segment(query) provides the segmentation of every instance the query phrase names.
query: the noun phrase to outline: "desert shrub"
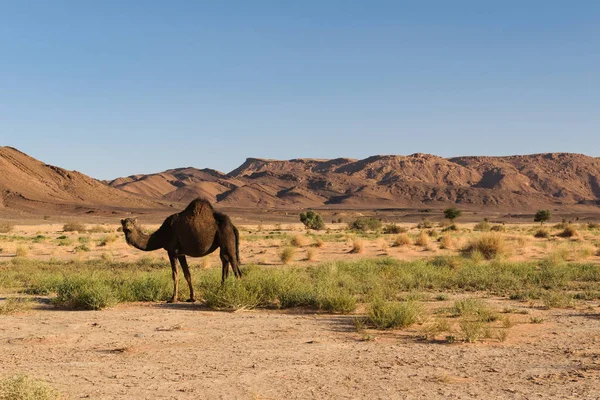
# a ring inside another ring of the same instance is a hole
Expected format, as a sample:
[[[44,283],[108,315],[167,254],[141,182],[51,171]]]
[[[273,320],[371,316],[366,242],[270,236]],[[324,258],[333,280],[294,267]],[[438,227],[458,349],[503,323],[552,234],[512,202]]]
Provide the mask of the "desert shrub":
[[[307,229],[319,230],[324,229],[325,225],[322,216],[314,211],[310,210],[300,214],[300,219]]]
[[[423,247],[426,247],[429,243],[429,237],[425,231],[421,231],[415,240],[415,245]]]
[[[361,254],[364,249],[364,242],[362,239],[354,238],[352,242],[352,247],[350,251],[350,253],[359,254],[360,252]]]
[[[234,279],[229,279],[222,285],[215,281],[212,285],[205,287],[203,293],[206,305],[211,308],[215,309],[233,311],[243,309],[252,309],[259,305],[261,300],[259,291],[249,290],[242,281]]]
[[[293,246],[297,247],[301,247],[305,245],[306,243],[306,237],[302,235],[294,235],[290,240],[290,244]]]
[[[491,322],[496,320],[499,318],[498,314],[490,309],[481,299],[473,298],[466,298],[455,301],[451,309],[452,316],[475,316],[479,321],[486,322]]]
[[[570,224],[566,226],[562,232],[557,235],[564,238],[570,238],[575,237],[579,234],[578,233],[574,226]]]
[[[348,290],[332,287],[325,289],[318,289],[317,291],[316,304],[319,309],[329,312],[347,314],[353,312],[356,308],[357,304],[355,295]]]
[[[442,232],[454,231],[458,231],[459,229],[457,225],[453,223],[450,224],[446,226],[442,229]]]
[[[489,222],[485,220],[476,224],[473,229],[475,231],[489,231],[491,230],[491,226]]]
[[[90,252],[91,250],[87,244],[83,244],[79,246],[77,246],[72,250],[75,252]]]
[[[464,254],[473,256],[476,251],[481,253],[484,258],[488,260],[495,258],[505,253],[506,252],[506,248],[504,240],[502,236],[496,233],[490,233],[488,234],[484,234],[475,238],[470,240],[469,243],[460,251]]]
[[[493,225],[490,230],[493,232],[505,232],[506,230],[505,226],[500,224],[496,225]]]
[[[315,247],[320,248],[324,246],[324,241],[320,238],[316,238],[315,243],[314,242]]]
[[[281,250],[279,254],[280,258],[281,261],[285,264],[289,263],[292,260],[295,253],[295,249],[292,247],[286,246]]]
[[[87,232],[92,233],[108,233],[112,231],[110,228],[102,226],[103,225],[95,225],[87,230]]]
[[[451,249],[455,246],[455,242],[452,236],[451,236],[447,234],[442,235],[439,240],[441,249]]]
[[[71,276],[66,278],[56,287],[57,295],[53,302],[60,306],[72,309],[99,310],[103,308],[109,307],[117,303],[117,297],[110,285],[107,281],[98,279],[92,276]]]
[[[173,285],[171,277],[167,273],[159,275],[144,275],[128,279],[122,282],[114,282],[119,300],[123,302],[132,301],[165,301],[171,299]]]
[[[420,229],[429,229],[433,228],[433,222],[427,219],[423,219],[422,221],[417,224],[417,228]]]
[[[28,250],[25,246],[17,246],[16,251],[16,256],[19,257],[25,257],[27,256],[29,251]]]
[[[534,218],[534,222],[540,222],[542,226],[544,222],[550,221],[552,216],[550,210],[538,210],[535,215]]]
[[[412,241],[410,237],[407,233],[400,233],[395,239],[392,245],[394,247],[408,245],[412,244]]]
[[[84,233],[86,232],[86,228],[85,224],[80,223],[76,222],[70,222],[72,223],[67,223],[63,225],[63,231],[66,232],[73,232]]]
[[[564,292],[558,291],[547,291],[542,295],[541,299],[544,307],[548,309],[553,308],[569,308],[573,306],[573,297],[569,294]]]
[[[99,239],[98,242],[98,246],[102,247],[106,246],[111,243],[115,242],[117,240],[117,236],[114,234],[110,234]]]
[[[485,328],[483,322],[476,320],[470,320],[467,319],[460,321],[459,326],[460,326],[460,330],[463,335],[465,341],[469,343],[474,343],[485,335]]]
[[[383,233],[386,234],[396,234],[403,233],[407,232],[407,228],[401,227],[394,223],[390,223],[392,224],[387,224],[383,229]]]
[[[549,238],[550,236],[550,232],[548,229],[541,227],[535,231],[534,236],[534,237],[539,238]]]
[[[443,211],[444,217],[444,218],[448,219],[453,222],[454,220],[462,215],[462,211],[453,207],[449,207],[451,208],[448,208]]]
[[[0,400],[58,400],[62,397],[58,392],[53,389],[44,382],[40,380],[34,379],[24,375],[18,375],[5,378],[0,381]]]
[[[8,233],[12,231],[14,227],[14,226],[12,223],[8,222],[0,222],[0,233]]]
[[[11,314],[23,311],[31,308],[32,304],[30,300],[26,298],[6,298],[4,303],[0,303],[0,315],[4,315]]]
[[[348,224],[349,229],[359,231],[363,231],[363,232],[371,230],[372,231],[377,230],[381,228],[382,222],[375,218],[360,218]]]
[[[600,229],[600,223],[594,222],[589,222],[587,225],[587,229],[593,230],[598,229]]]
[[[314,259],[315,255],[315,250],[311,248],[310,247],[307,251],[306,260],[311,261]]]
[[[418,303],[413,301],[399,302],[388,302],[381,300],[377,300],[370,304],[368,312],[368,321],[378,329],[382,329],[405,328],[414,324],[421,318],[424,312],[422,306]]]

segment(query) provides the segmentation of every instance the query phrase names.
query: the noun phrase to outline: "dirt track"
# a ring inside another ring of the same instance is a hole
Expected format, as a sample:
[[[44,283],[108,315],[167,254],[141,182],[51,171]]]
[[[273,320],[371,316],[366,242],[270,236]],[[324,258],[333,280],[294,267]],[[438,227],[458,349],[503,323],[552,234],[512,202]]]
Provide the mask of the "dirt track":
[[[447,398],[506,398],[510,399],[557,398],[600,399],[600,319],[596,304],[594,310],[552,310],[543,312],[545,323],[537,324],[523,322],[512,327],[509,339],[504,343],[454,344],[424,342],[417,340],[416,328],[403,332],[370,331],[373,340],[364,341],[352,324],[352,317],[255,311],[228,313],[208,311],[196,305],[133,304],[99,312],[42,309],[0,318],[0,376],[22,373],[45,380],[71,398],[116,399],[210,399],[399,398],[416,399]]]

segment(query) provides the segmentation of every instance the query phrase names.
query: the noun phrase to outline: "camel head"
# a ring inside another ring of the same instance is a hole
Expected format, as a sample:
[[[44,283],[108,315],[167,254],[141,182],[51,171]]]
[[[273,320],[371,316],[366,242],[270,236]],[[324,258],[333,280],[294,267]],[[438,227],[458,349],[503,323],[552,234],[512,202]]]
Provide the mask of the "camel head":
[[[135,218],[127,218],[121,220],[122,227],[123,231],[126,235],[130,234],[132,231],[137,230],[137,219]]]

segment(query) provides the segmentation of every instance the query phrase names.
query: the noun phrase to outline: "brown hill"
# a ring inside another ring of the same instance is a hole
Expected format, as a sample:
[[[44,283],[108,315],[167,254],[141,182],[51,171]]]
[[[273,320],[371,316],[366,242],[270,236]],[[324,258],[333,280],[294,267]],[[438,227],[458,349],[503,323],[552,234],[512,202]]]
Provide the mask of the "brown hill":
[[[170,191],[161,193],[159,198],[177,200],[172,194],[187,187],[190,196],[206,192],[220,204],[225,206],[250,207],[300,208],[326,206],[357,208],[441,206],[455,204],[511,209],[530,210],[542,207],[568,207],[600,204],[600,159],[578,154],[558,153],[500,157],[460,157],[447,159],[432,155],[418,153],[407,156],[375,156],[360,160],[341,158],[329,160],[307,159],[278,160],[249,158],[240,166],[227,175],[214,171],[185,169],[185,173],[174,177],[173,170],[156,175],[169,175]],[[135,177],[129,181],[115,180],[110,184],[117,187],[143,181],[148,177]]]
[[[11,147],[0,147],[0,207],[6,211],[22,211],[40,214],[51,212],[71,212],[75,211],[93,213],[102,210],[125,208],[133,209],[152,208],[164,208],[165,206],[150,198],[144,198],[126,193],[116,189],[76,171],[70,171],[54,166],[45,164]]]

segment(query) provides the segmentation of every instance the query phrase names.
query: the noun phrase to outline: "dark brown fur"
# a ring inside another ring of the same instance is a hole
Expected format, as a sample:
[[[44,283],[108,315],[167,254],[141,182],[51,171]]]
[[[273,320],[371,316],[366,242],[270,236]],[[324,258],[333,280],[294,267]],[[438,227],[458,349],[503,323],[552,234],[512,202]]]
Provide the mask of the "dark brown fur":
[[[167,217],[159,229],[151,234],[146,234],[141,231],[135,218],[129,218],[121,220],[127,243],[143,251],[150,251],[163,248],[167,251],[171,265],[174,284],[174,293],[171,302],[177,301],[178,285],[178,279],[177,260],[179,260],[190,291],[190,301],[195,301],[190,271],[187,263],[186,256],[201,257],[211,253],[220,248],[220,256],[222,263],[222,283],[228,277],[230,264],[236,277],[241,278],[239,251],[239,232],[227,215],[215,211],[210,202],[199,197],[190,203],[183,211]]]

